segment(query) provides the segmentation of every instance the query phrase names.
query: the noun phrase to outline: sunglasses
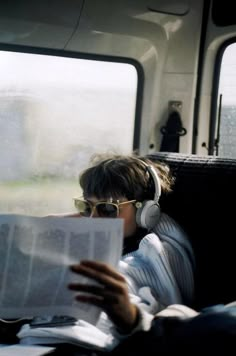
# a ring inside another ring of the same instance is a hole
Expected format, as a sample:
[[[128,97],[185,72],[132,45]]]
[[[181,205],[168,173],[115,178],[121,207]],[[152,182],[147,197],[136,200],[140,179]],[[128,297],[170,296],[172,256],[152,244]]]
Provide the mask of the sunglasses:
[[[74,204],[76,209],[77,209],[81,216],[87,217],[91,217],[94,213],[96,211],[99,217],[116,218],[119,216],[120,206],[136,202],[136,200],[132,200],[118,203],[109,202],[105,201],[105,202],[100,201],[102,202],[93,203],[89,201],[78,198],[74,198]]]

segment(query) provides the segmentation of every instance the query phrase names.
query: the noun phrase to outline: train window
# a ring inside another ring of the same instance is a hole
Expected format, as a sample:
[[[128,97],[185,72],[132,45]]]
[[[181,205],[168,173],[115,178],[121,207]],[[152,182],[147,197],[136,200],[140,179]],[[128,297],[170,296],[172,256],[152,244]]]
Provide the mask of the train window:
[[[9,51],[0,51],[0,90],[1,94],[0,109],[0,213],[26,214],[38,216],[54,212],[58,213],[73,210],[72,197],[79,194],[78,189],[78,172],[87,166],[90,156],[96,152],[131,153],[133,148],[134,124],[137,87],[137,71],[133,65],[126,63],[120,63],[37,54],[13,52]]]
[[[235,43],[228,46],[225,50],[223,55],[220,73],[219,92],[219,103],[218,122],[216,130],[216,154],[223,157],[229,157],[236,158],[236,64],[235,60],[236,56],[236,45]]]

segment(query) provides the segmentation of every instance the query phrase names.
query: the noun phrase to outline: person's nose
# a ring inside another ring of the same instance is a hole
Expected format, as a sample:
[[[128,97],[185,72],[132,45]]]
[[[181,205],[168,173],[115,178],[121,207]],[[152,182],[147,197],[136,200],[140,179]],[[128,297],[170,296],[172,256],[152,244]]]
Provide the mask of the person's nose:
[[[98,213],[97,212],[96,206],[93,206],[91,214],[91,216],[89,217],[94,218],[99,217]]]

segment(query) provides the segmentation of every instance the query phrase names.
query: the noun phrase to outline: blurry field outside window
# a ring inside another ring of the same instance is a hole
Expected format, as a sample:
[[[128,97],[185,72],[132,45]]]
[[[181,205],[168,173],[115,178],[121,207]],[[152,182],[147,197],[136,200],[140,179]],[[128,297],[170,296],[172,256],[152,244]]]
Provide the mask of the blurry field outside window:
[[[0,198],[0,213],[27,214],[37,216],[42,216],[46,214],[74,211],[72,198],[79,195],[78,175],[80,171],[87,167],[90,157],[95,153],[131,153],[133,146],[134,125],[137,85],[137,73],[135,67],[129,64],[32,54],[0,51]]]
[[[218,132],[219,132],[218,138],[219,142],[218,149],[218,155],[222,157],[236,158],[236,44],[231,44],[225,49],[222,60],[220,75],[219,96],[219,100],[221,97],[221,111],[219,117],[219,123],[218,121],[219,128]]]

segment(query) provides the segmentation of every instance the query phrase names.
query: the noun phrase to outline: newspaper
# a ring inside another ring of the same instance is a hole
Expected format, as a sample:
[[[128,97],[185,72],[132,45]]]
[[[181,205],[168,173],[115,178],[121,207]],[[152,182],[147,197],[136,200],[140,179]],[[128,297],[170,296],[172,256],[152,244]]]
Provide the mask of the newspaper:
[[[39,356],[46,355],[50,353],[56,349],[54,347],[40,346],[28,346],[16,344],[17,345],[1,345],[0,343],[0,355],[3,356],[27,356]]]
[[[0,318],[10,319],[24,317],[30,317],[40,315],[68,315],[95,324],[98,319],[100,311],[97,307],[81,303],[75,300],[74,296],[75,292],[68,290],[67,285],[71,282],[85,283],[87,279],[70,271],[69,266],[78,262],[83,259],[89,259],[103,261],[116,267],[121,255],[123,236],[123,220],[119,219],[62,218],[54,217],[48,217],[44,218],[19,215],[0,215]]]

